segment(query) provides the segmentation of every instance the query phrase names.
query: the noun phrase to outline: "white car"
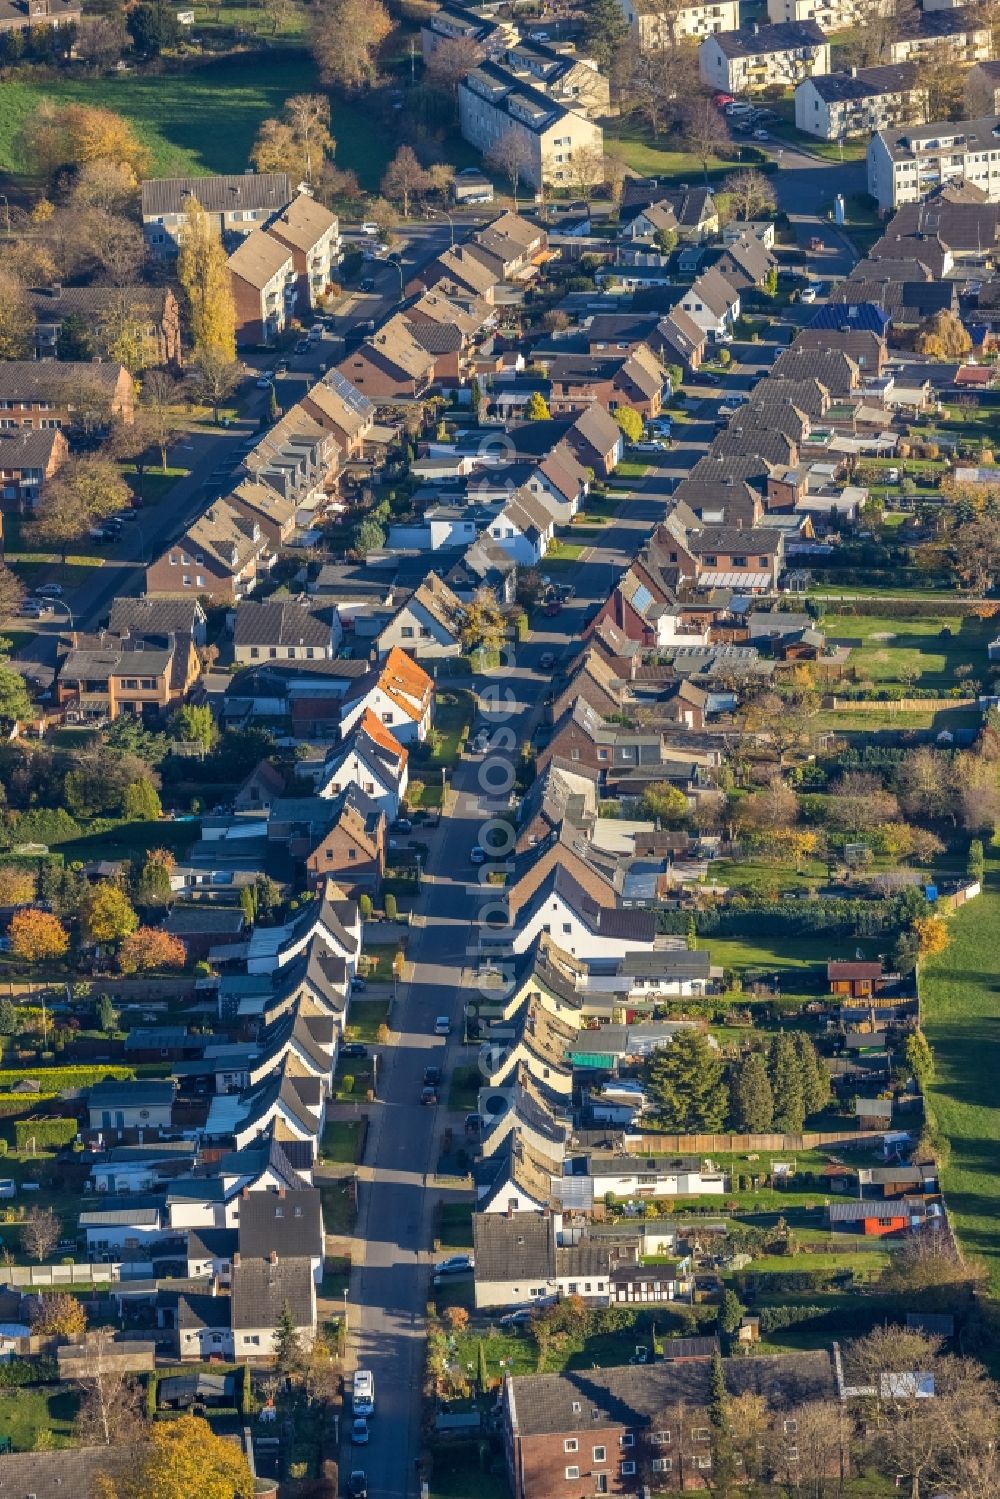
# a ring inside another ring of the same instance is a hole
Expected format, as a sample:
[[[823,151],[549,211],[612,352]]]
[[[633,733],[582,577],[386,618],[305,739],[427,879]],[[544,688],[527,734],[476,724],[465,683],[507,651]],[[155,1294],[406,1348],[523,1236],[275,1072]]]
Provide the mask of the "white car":
[[[815,287],[809,286],[801,290],[800,299],[803,303],[815,303],[817,295]]]
[[[379,233],[379,225],[373,222],[369,221],[361,224],[360,229],[360,233],[367,235],[374,236]]]
[[[752,133],[753,139],[760,141],[766,141],[770,139],[768,131],[762,128],[755,128]]]

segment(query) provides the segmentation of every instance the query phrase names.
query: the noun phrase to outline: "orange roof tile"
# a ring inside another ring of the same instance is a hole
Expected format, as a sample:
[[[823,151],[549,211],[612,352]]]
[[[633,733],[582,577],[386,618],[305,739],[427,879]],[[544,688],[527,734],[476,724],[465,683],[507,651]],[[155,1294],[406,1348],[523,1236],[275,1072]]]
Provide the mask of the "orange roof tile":
[[[408,757],[408,752],[395,738],[387,726],[382,723],[371,708],[365,708],[359,726],[372,740],[401,763],[405,763]]]

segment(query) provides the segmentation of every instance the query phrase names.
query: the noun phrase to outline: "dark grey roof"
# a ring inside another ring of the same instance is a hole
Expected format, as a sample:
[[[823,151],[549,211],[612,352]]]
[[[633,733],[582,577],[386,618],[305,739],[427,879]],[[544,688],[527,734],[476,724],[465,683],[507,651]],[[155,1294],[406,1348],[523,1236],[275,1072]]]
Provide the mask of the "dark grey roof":
[[[204,612],[197,598],[116,597],[112,603],[109,626],[111,633],[124,636],[128,634],[191,635],[198,624],[204,621]]]
[[[237,1250],[237,1230],[227,1228],[202,1228],[190,1228],[187,1232],[187,1261],[206,1259],[231,1260],[233,1252]]]
[[[298,1256],[321,1256],[323,1252],[323,1226],[320,1194],[317,1188],[304,1187],[291,1192],[256,1191],[241,1199],[239,1209],[239,1251],[242,1259],[267,1258],[273,1250],[281,1260]]]
[[[827,1204],[828,1215],[831,1222],[854,1222],[868,1220],[886,1221],[908,1215],[908,1210],[899,1199],[887,1201],[832,1201]]]
[[[57,1450],[10,1453],[0,1458],[0,1478],[5,1499],[54,1499],[82,1499],[92,1492],[98,1475],[106,1473],[114,1478],[126,1472],[134,1464],[135,1451],[131,1446],[111,1447],[103,1444],[98,1446],[76,1447]]]
[[[822,45],[825,40],[824,34],[814,19],[800,22],[785,22],[714,33],[711,38],[728,58],[749,57],[792,50],[797,48]]]
[[[243,929],[245,922],[242,911],[220,907],[200,906],[196,907],[174,907],[162,925],[165,930],[180,937],[195,935],[238,935]]]
[[[912,90],[918,86],[918,66],[913,62],[858,68],[855,72],[843,72],[812,76],[807,80],[826,102],[845,102]]]
[[[309,645],[329,648],[331,642],[331,626],[306,605],[293,601],[271,600],[265,601],[243,600],[237,609],[234,630],[234,645],[292,646]]]
[[[42,429],[0,429],[0,468],[11,470],[27,468],[46,469],[51,459],[53,449],[59,439],[58,428]]]
[[[233,1328],[275,1328],[286,1301],[297,1328],[312,1328],[314,1324],[314,1280],[311,1260],[307,1257],[272,1261],[254,1259],[233,1264],[231,1282],[231,1319]]]
[[[11,361],[0,362],[0,398],[29,401],[66,399],[75,406],[85,399],[87,386],[102,387],[108,395],[113,394],[124,367],[114,362],[26,361]]]
[[[142,212],[144,218],[183,212],[184,199],[192,195],[209,213],[223,213],[238,210],[279,210],[289,202],[291,195],[288,175],[284,173],[245,173],[210,177],[196,177],[150,180],[142,183]]]
[[[483,1282],[508,1281],[516,1279],[528,1281],[550,1281],[555,1275],[556,1255],[552,1219],[537,1214],[519,1213],[510,1218],[499,1214],[475,1214],[473,1220],[476,1278]]]
[[[170,1081],[147,1080],[129,1081],[103,1081],[92,1086],[88,1093],[88,1104],[90,1108],[110,1109],[139,1108],[160,1108],[172,1103],[174,1095],[174,1086]]]
[[[609,1426],[644,1429],[668,1408],[683,1404],[703,1412],[711,1402],[711,1360],[699,1359],[692,1362],[657,1363],[651,1366],[625,1366],[516,1377],[507,1382],[506,1395],[518,1435],[587,1433]],[[732,1394],[755,1393],[765,1395],[773,1407],[789,1406],[815,1399],[834,1399],[836,1391],[832,1362],[827,1351],[724,1360],[726,1384]]]

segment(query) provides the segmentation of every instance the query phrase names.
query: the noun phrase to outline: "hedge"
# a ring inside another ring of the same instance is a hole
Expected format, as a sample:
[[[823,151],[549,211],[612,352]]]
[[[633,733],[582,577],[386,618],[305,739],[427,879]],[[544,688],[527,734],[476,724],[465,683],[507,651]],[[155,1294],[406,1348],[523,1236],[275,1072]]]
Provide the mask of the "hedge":
[[[47,1354],[35,1357],[25,1358],[14,1356],[5,1362],[0,1362],[0,1388],[8,1388],[21,1387],[38,1383],[53,1383],[59,1380],[58,1366],[55,1358]]]
[[[79,1128],[77,1120],[73,1118],[58,1117],[16,1119],[13,1123],[13,1136],[15,1148],[19,1151],[25,1150],[33,1139],[36,1148],[50,1147],[57,1148],[68,1144],[74,1140]]]
[[[49,1091],[57,1093],[67,1089],[83,1089],[105,1080],[132,1081],[136,1076],[134,1068],[118,1064],[107,1064],[87,1066],[53,1066],[30,1064],[16,1069],[0,1069],[0,1091],[5,1091],[28,1078],[43,1083]]]
[[[1000,602],[954,598],[943,592],[941,598],[903,599],[868,597],[823,600],[826,612],[849,616],[867,616],[908,619],[932,616],[963,618],[970,615],[982,618],[993,618],[1000,613]]]
[[[726,907],[694,912],[694,920],[698,936],[742,934],[751,929],[755,935],[808,935],[821,932],[837,935],[876,936],[893,931],[903,923],[904,912],[898,898],[871,901],[831,898],[784,902],[734,898]],[[657,931],[662,934],[686,934],[691,915],[688,911],[657,911]]]

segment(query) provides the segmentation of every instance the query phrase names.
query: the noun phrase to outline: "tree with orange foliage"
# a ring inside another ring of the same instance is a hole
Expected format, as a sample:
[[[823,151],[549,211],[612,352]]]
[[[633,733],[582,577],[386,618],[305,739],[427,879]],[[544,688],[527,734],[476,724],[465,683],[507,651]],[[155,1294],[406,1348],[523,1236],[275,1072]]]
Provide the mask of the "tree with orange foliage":
[[[69,948],[69,935],[60,920],[53,914],[33,906],[14,913],[9,926],[9,932],[12,952],[19,958],[34,963],[63,957]]]
[[[182,968],[186,961],[186,950],[181,940],[160,928],[142,926],[125,939],[119,951],[119,965],[122,972],[127,974],[166,968]]]
[[[949,944],[949,934],[944,919],[936,915],[916,917],[913,923],[913,929],[918,936],[919,952],[920,957],[932,957],[944,952]]]

